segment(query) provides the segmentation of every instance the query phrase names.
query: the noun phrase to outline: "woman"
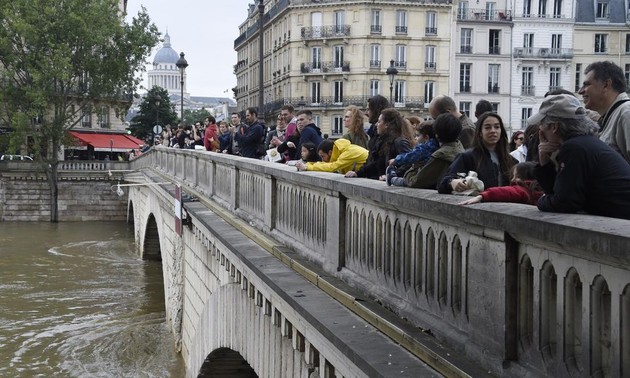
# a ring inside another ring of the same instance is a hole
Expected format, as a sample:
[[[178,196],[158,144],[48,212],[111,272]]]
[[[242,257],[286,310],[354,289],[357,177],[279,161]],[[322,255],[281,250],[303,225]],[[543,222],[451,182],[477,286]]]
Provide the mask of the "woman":
[[[219,125],[219,133],[218,137],[219,143],[219,152],[223,153],[227,153],[229,148],[231,144],[231,134],[227,122],[223,121],[220,121],[218,127]]]
[[[477,122],[472,148],[459,155],[453,162],[442,180],[438,185],[439,193],[465,192],[468,188],[464,178],[470,170],[477,172],[478,177],[484,184],[485,189],[509,184],[512,169],[516,162],[509,154],[507,134],[501,118],[497,113],[487,112],[480,116]]]
[[[351,105],[346,108],[346,112],[344,118],[344,127],[348,129],[348,132],[341,137],[341,138],[349,140],[353,144],[358,145],[362,147],[367,149],[369,137],[365,132],[363,126],[364,120],[364,116],[360,109],[357,106]]]
[[[345,177],[363,177],[380,180],[385,180],[385,173],[389,160],[393,159],[399,154],[410,151],[415,139],[410,128],[402,116],[397,110],[389,108],[382,111],[377,121],[376,126],[377,136],[373,138],[374,142],[370,142],[369,156],[367,162],[357,171],[350,171],[346,173]]]
[[[513,133],[509,146],[509,148],[510,152],[514,151],[522,145],[523,145],[524,141],[524,132],[519,130]]]

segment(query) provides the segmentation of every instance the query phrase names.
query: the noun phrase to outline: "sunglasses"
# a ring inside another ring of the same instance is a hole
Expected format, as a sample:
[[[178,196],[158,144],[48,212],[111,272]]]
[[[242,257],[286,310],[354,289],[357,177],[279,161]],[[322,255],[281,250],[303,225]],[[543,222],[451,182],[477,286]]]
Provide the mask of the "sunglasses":
[[[515,139],[518,140],[522,140],[520,141],[524,140],[524,137],[519,137]]]

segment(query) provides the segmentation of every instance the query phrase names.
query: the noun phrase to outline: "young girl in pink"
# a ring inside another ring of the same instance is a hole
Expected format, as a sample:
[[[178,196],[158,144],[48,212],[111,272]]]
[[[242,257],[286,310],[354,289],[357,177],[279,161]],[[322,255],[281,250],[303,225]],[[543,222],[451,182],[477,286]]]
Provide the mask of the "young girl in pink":
[[[531,162],[523,162],[514,166],[513,171],[513,177],[510,186],[502,186],[489,188],[478,195],[458,204],[467,205],[483,202],[501,202],[520,203],[532,205],[536,205],[539,199],[543,194],[542,190],[535,179],[534,172],[535,163]]]

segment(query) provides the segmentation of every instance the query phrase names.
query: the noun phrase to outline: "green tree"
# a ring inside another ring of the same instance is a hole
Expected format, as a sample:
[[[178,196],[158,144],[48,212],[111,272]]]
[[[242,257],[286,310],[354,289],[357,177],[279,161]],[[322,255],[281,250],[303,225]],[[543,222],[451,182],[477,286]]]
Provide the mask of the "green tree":
[[[159,40],[159,32],[143,8],[129,23],[125,22],[118,0],[12,0],[0,2],[0,122],[15,129],[11,137],[11,148],[16,149],[25,142],[27,136],[33,140],[34,153],[42,169],[46,171],[51,192],[51,222],[58,222],[57,203],[57,169],[60,146],[66,141],[67,131],[80,122],[82,111],[96,104],[106,104],[117,110],[117,114],[125,114],[140,80],[137,72],[143,70],[146,58]]]
[[[203,108],[201,109],[195,110],[185,109],[184,112],[184,123],[187,125],[191,125],[198,121],[202,121],[211,114],[207,109]]]
[[[170,101],[167,90],[156,86],[149,90],[142,100],[138,114],[132,118],[129,129],[134,136],[143,139],[153,134],[152,128],[157,124],[163,127],[168,124],[172,126],[176,126],[178,118],[173,105]]]

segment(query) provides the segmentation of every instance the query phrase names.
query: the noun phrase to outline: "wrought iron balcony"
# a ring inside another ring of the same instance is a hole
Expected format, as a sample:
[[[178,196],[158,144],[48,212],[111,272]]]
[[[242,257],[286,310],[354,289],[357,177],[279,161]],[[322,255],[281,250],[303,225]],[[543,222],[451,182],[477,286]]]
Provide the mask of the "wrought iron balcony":
[[[329,61],[327,62],[316,62],[302,63],[300,68],[302,74],[311,73],[317,74],[326,73],[331,74],[345,72],[350,72],[350,62],[348,61],[339,62],[333,61]]]
[[[488,93],[499,93],[500,87],[496,84],[489,83],[488,86]]]
[[[405,61],[394,61],[394,67],[400,69],[406,69],[407,67],[407,62]]]
[[[370,60],[370,68],[380,68],[381,66],[381,61],[379,60]]]
[[[464,21],[481,21],[504,22],[512,22],[512,12],[509,10],[495,10],[488,12],[484,9],[457,9],[457,20]]]
[[[374,34],[381,34],[382,32],[382,25],[371,25],[371,33]]]
[[[436,71],[436,62],[425,62],[425,70],[428,71]]]
[[[279,111],[283,105],[291,105],[298,109],[308,108],[309,109],[327,109],[340,110],[350,105],[354,105],[360,107],[364,107],[371,96],[366,95],[362,96],[345,96],[341,97],[327,96],[284,98],[268,103],[264,104],[265,114],[270,114]],[[395,108],[412,109],[422,109],[426,106],[424,97],[415,97],[407,96],[403,97],[397,96],[395,103]]]
[[[435,27],[426,27],[425,30],[425,35],[429,35],[433,36],[437,35],[437,30],[439,30]]]
[[[470,85],[466,84],[460,84],[459,88],[459,92],[462,93],[469,93],[471,92],[471,88]]]
[[[327,26],[302,27],[301,32],[302,39],[307,40],[325,39],[338,38],[342,38],[346,37],[350,35],[350,25],[331,25]]]
[[[395,28],[395,32],[398,34],[407,34],[408,27],[406,26],[396,26]]]
[[[461,46],[460,47],[460,53],[469,54],[473,53],[472,52],[472,46],[468,45],[468,46],[463,45]]]

